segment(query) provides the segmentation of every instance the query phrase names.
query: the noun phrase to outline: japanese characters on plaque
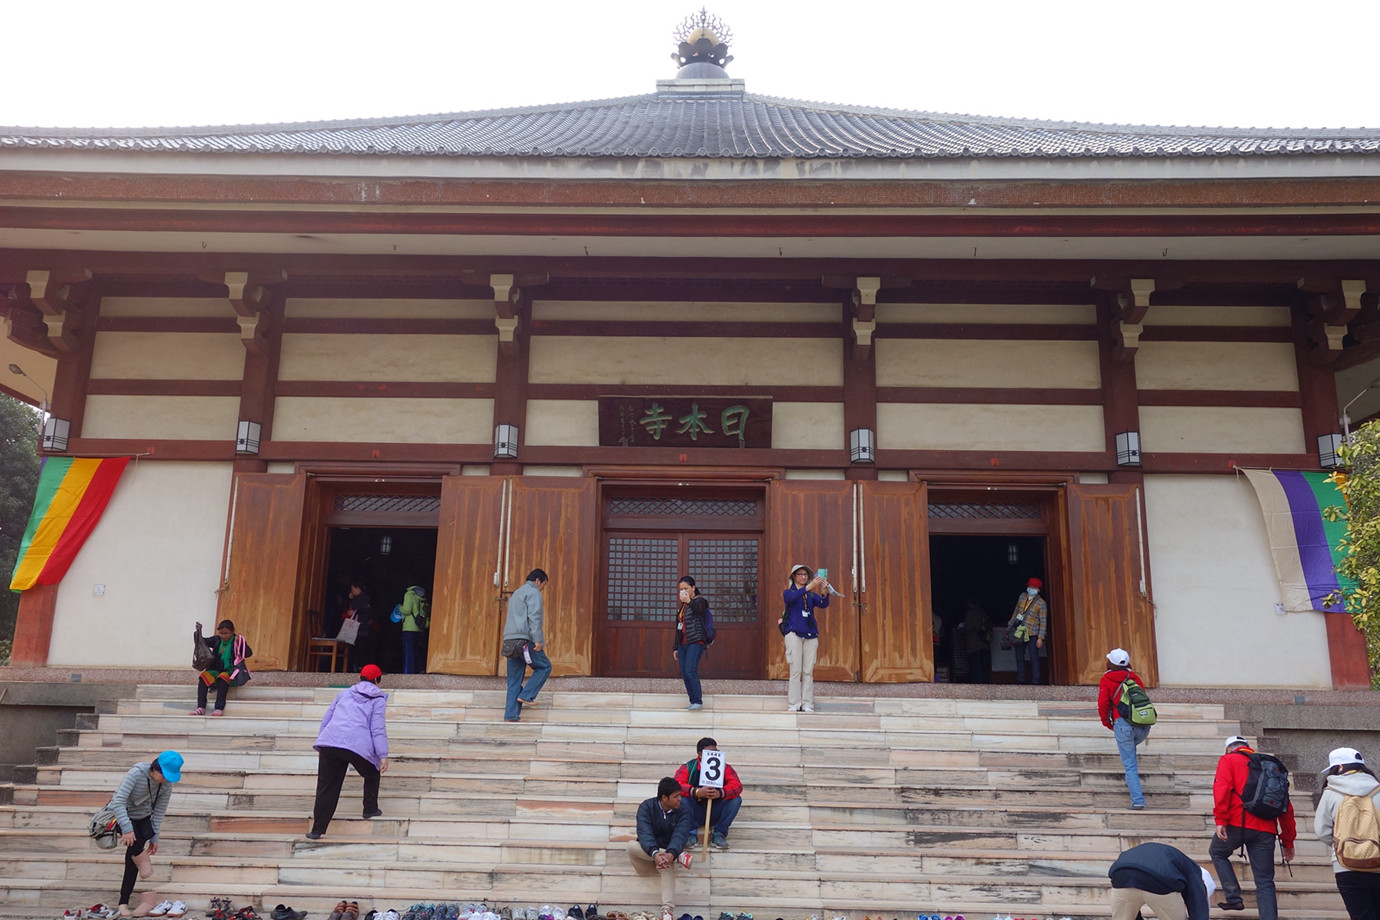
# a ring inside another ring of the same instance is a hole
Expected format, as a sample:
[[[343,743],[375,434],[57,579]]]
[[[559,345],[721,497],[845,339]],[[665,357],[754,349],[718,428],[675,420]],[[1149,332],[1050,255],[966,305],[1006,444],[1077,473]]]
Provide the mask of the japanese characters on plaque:
[[[731,448],[770,448],[772,400],[768,398],[754,398],[663,396],[598,397],[600,446]]]

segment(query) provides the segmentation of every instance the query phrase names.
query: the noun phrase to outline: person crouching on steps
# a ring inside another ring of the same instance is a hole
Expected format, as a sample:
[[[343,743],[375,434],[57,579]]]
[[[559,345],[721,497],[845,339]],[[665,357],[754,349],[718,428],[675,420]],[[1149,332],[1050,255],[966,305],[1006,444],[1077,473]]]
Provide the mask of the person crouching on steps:
[[[378,806],[380,777],[388,768],[388,743],[385,720],[387,697],[378,687],[383,674],[377,665],[369,664],[362,669],[360,682],[338,693],[324,715],[314,747],[319,755],[317,791],[314,804],[312,830],[305,836],[314,840],[324,835],[335,813],[347,768],[352,766],[363,779],[363,819],[373,818],[383,814]]]
[[[627,843],[627,852],[639,876],[656,872],[660,877],[662,907],[659,920],[674,920],[675,876],[678,865],[688,871],[692,861],[690,850],[696,838],[695,820],[689,804],[683,800],[680,784],[672,777],[664,777],[659,782],[656,796],[645,800],[638,807],[636,819],[636,838]]]
[[[121,832],[120,843],[126,847],[123,878],[119,900],[119,912],[122,917],[147,917],[157,902],[157,894],[151,891],[143,893],[139,909],[130,910],[129,901],[137,879],[148,879],[152,874],[151,858],[157,853],[159,832],[171,798],[173,784],[179,782],[184,759],[177,751],[163,751],[153,762],[135,764],[125,775],[110,802]]]
[[[1143,688],[1143,680],[1131,670],[1129,655],[1124,649],[1116,648],[1107,653],[1108,667],[1099,684],[1099,715],[1103,725],[1114,733],[1133,810],[1143,810],[1146,804],[1138,771],[1137,746],[1144,742],[1148,736],[1151,725],[1133,725],[1118,706],[1123,683],[1129,678]]]

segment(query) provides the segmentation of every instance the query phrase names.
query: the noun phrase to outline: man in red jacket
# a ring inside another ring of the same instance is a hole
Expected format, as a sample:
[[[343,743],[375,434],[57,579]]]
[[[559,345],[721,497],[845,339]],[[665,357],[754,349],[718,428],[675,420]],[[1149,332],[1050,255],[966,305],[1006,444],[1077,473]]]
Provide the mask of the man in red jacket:
[[[734,768],[725,761],[725,774],[722,788],[701,785],[700,756],[705,749],[718,750],[716,740],[708,736],[697,743],[697,758],[681,765],[675,776],[683,794],[688,798],[698,827],[705,825],[708,801],[714,801],[711,843],[716,849],[728,850],[727,833],[741,806],[743,786]]]
[[[1225,741],[1225,753],[1219,760],[1213,785],[1216,834],[1210,844],[1209,853],[1221,883],[1225,900],[1217,905],[1224,910],[1244,910],[1242,891],[1230,859],[1232,852],[1242,846],[1246,849],[1256,886],[1257,908],[1260,920],[1278,920],[1273,861],[1276,837],[1280,840],[1284,862],[1293,861],[1296,832],[1295,818],[1291,801],[1283,815],[1276,819],[1263,819],[1242,808],[1242,797],[1248,777],[1249,754],[1255,753],[1243,736],[1233,736]]]
[[[1129,655],[1124,649],[1116,648],[1106,654],[1109,665],[1100,682],[1098,710],[1102,724],[1114,733],[1133,810],[1144,810],[1146,804],[1138,771],[1137,746],[1147,739],[1150,729],[1149,725],[1133,725],[1118,706],[1122,685],[1128,678],[1144,688],[1143,680],[1130,669]]]

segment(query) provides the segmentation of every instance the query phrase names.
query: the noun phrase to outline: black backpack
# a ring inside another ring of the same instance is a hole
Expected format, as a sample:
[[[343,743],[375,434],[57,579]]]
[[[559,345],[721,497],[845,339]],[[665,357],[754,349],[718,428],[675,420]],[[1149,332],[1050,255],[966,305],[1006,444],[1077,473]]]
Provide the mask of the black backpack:
[[[1249,760],[1246,783],[1240,794],[1243,809],[1256,817],[1266,820],[1274,820],[1287,812],[1289,807],[1289,773],[1283,762],[1273,755],[1254,752],[1238,751]]]

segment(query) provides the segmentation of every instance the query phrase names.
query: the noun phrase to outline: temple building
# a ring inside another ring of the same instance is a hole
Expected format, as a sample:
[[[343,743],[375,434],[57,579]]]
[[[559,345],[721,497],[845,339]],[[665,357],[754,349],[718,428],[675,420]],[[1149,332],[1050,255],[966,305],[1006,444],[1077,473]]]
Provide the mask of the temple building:
[[[671,71],[649,94],[599,101],[383,120],[181,129],[0,129],[0,299],[6,391],[49,409],[44,449],[50,456],[131,457],[98,525],[61,581],[23,592],[14,664],[186,668],[189,627],[230,617],[253,646],[258,670],[317,668],[318,638],[333,636],[350,581],[363,581],[383,619],[411,583],[430,592],[429,673],[498,674],[504,601],[533,567],[547,570],[547,640],[556,675],[670,676],[676,578],[691,573],[710,600],[718,630],[705,677],[782,678],[781,593],[793,564],[826,568],[838,594],[824,613],[817,679],[874,682],[969,680],[964,620],[970,602],[987,612],[993,680],[1010,680],[1015,668],[1000,631],[1030,577],[1040,577],[1050,610],[1046,681],[1095,684],[1111,647],[1128,649],[1139,673],[1162,685],[1368,687],[1364,642],[1347,615],[1292,598],[1246,470],[1322,471],[1333,463],[1346,402],[1354,419],[1376,411],[1380,327],[1380,132],[1146,127],[987,118],[809,103],[755,95],[729,73],[728,33],[704,14],[686,23]]]

